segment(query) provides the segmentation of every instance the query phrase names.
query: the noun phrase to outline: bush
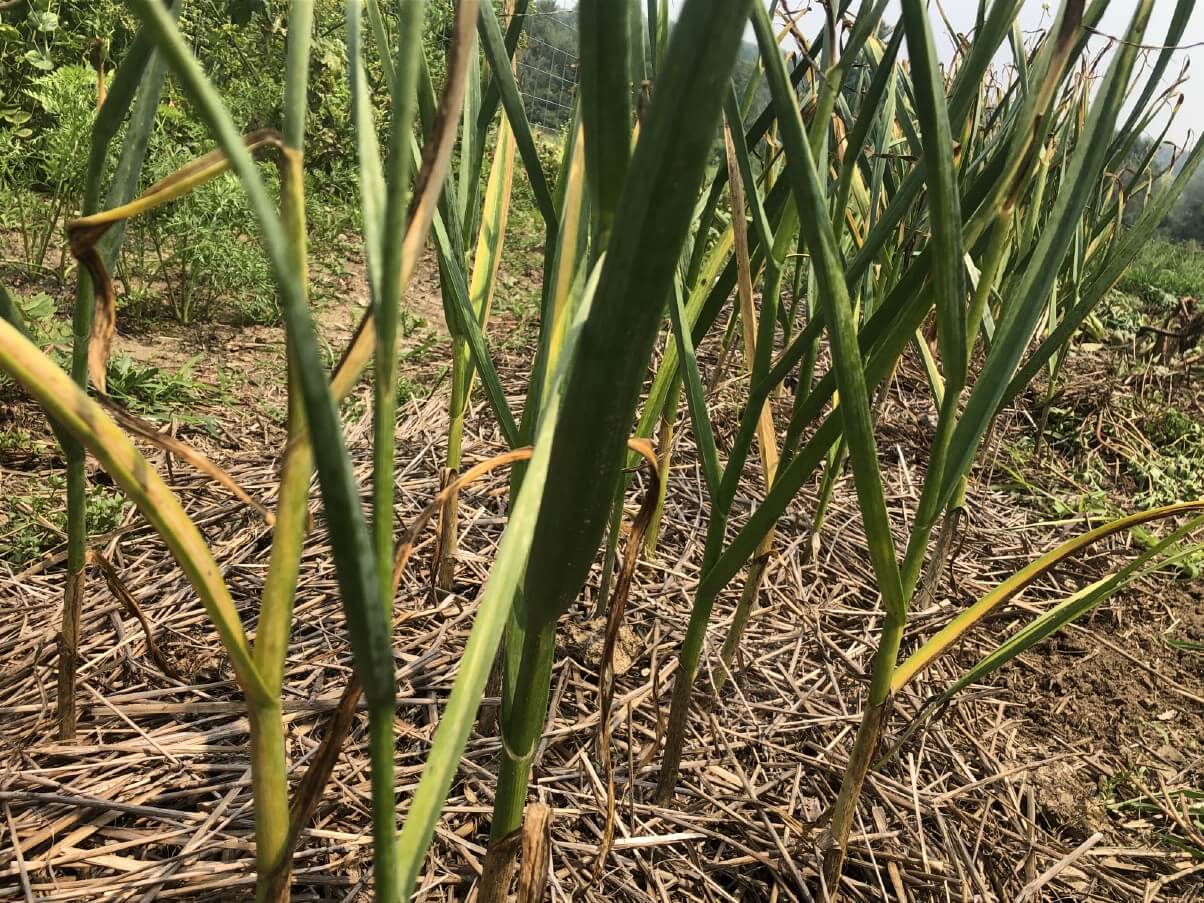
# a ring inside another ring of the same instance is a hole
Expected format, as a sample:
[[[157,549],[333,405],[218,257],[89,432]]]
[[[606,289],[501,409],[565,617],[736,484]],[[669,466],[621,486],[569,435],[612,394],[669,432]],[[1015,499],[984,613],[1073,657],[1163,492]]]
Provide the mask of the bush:
[[[128,271],[137,272],[143,285],[162,282],[162,293],[174,318],[185,324],[217,315],[219,304],[233,322],[262,324],[278,322],[279,314],[276,292],[267,259],[258,241],[258,229],[236,177],[228,173],[209,182],[177,202],[153,212],[143,221],[138,221],[124,252]],[[162,178],[188,161],[182,154],[163,148],[152,154],[156,178]],[[156,270],[139,272],[134,257],[145,257],[144,249],[149,245]],[[275,179],[275,167],[265,163],[262,168],[267,179]]]
[[[27,127],[15,126],[0,130],[0,182],[4,183],[4,193],[16,216],[15,225],[20,234],[26,261],[40,268],[61,217],[73,215],[79,206],[86,166],[90,130],[94,119],[96,92],[96,73],[81,66],[65,66],[36,77],[27,93],[29,103],[45,126],[26,136]]]

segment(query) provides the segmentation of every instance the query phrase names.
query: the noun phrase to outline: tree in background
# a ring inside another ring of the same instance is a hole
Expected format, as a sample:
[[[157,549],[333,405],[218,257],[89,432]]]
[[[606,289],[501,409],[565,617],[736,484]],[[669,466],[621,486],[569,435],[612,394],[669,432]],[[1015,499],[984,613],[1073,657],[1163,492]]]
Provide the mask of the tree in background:
[[[1179,200],[1162,225],[1162,232],[1174,241],[1187,241],[1204,242],[1204,176],[1198,170],[1185,189]]]

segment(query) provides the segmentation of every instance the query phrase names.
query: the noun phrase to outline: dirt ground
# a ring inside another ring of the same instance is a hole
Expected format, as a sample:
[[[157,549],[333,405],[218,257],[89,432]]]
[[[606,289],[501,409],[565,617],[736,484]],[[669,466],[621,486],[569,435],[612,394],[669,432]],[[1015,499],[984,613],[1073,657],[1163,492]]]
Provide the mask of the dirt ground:
[[[639,564],[623,640],[630,666],[617,682],[613,739],[618,811],[615,850],[596,863],[606,795],[597,752],[597,569],[568,622],[554,678],[550,720],[535,766],[533,796],[553,806],[552,899],[603,900],[818,900],[817,831],[838,789],[881,616],[850,482],[842,478],[814,557],[808,532],[819,484],[805,486],[787,516],[732,683],[715,699],[709,670],[702,675],[678,796],[670,809],[650,804],[677,651],[697,579],[706,503],[687,423],[683,417],[657,556]],[[1084,620],[967,690],[868,780],[846,868],[845,899],[1012,901],[1031,883],[1038,900],[1204,900],[1204,599],[1200,584],[1160,573],[1115,596]],[[81,667],[79,739],[68,745],[53,739],[55,636],[63,574],[61,542],[15,573],[0,571],[0,899],[76,900],[235,899],[249,892],[253,860],[246,724],[228,663],[192,592],[160,542],[127,504],[116,529],[96,538],[135,597],[159,647],[181,674],[169,678],[149,658],[144,630],[94,573],[90,579]],[[122,329],[117,350],[161,369],[190,366],[193,380],[213,388],[164,423],[205,451],[270,508],[284,406],[279,328],[219,325]],[[417,780],[505,520],[505,479],[499,477],[464,494],[457,593],[432,597],[429,574],[433,537],[422,538],[398,599],[398,791],[401,816]],[[1007,442],[1034,429],[1030,398],[1002,423],[995,450],[975,474],[960,543],[930,607],[911,613],[905,653],[1021,565],[1087,526],[1085,516],[1053,516],[999,468]],[[351,670],[324,526],[320,519],[306,546],[285,685],[291,763],[299,778]],[[418,390],[404,404],[398,435],[398,523],[407,524],[436,492],[447,424],[443,363],[448,345],[434,268],[428,260],[407,297],[410,312],[427,323],[407,339],[406,377]],[[358,721],[313,824],[301,841],[294,887],[296,900],[369,900],[370,842],[364,725]],[[469,901],[486,840],[498,739],[485,730],[472,736],[431,853],[420,899]],[[177,461],[169,478],[215,551],[248,627],[253,628],[271,530],[249,509]],[[1126,558],[1126,539],[1099,546],[1024,593],[900,695],[887,731],[897,737],[922,704],[1024,620]],[[921,372],[912,362],[899,373],[883,408],[881,452],[898,531],[917,500],[928,427],[925,412],[914,408]],[[26,448],[0,448],[0,495],[18,497],[63,464],[30,404],[7,386],[0,393],[0,431],[25,428],[34,438]],[[318,318],[322,337],[336,356],[364,308],[358,262],[351,261]],[[362,391],[346,410],[355,467],[368,487],[370,418]],[[466,460],[476,460],[503,448],[486,406],[478,403],[469,419]],[[515,405],[520,404],[531,345],[512,341],[500,353],[499,369]],[[1068,466],[1052,452],[1023,466],[1032,486],[1065,493]],[[737,578],[718,603],[707,642],[713,660],[741,588]],[[760,491],[751,483],[734,506],[740,522]],[[519,327],[503,310],[491,333],[506,336]],[[1118,479],[1111,502],[1126,508],[1126,483]],[[167,474],[163,453],[151,450],[150,461]],[[1199,386],[1189,409],[1204,417]]]

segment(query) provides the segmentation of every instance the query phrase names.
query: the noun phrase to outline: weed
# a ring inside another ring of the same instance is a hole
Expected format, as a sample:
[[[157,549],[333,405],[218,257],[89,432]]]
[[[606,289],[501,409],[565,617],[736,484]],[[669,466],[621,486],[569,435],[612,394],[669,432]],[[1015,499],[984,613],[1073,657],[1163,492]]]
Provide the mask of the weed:
[[[208,183],[181,200],[153,213],[136,231],[137,238],[123,254],[122,268],[137,279],[138,299],[143,306],[160,288],[173,318],[184,325],[220,314],[236,325],[274,324],[279,322],[279,308],[266,257],[254,240],[257,230],[236,178],[227,174]],[[178,149],[164,154],[158,175],[166,175],[187,159]],[[148,255],[153,263],[148,269],[144,261]]]
[[[10,495],[8,508],[0,513],[0,557],[15,569],[21,569],[61,544],[65,538],[65,510],[62,505],[66,478],[59,472],[29,483],[27,490]],[[91,488],[91,504],[86,514],[90,535],[100,536],[118,527],[127,501],[119,490],[93,484]]]
[[[1204,826],[1204,789],[1190,786],[1168,787],[1162,781],[1152,779],[1142,768],[1119,776],[1111,787],[1113,798],[1107,805],[1110,811],[1141,817],[1151,824],[1154,836],[1167,847],[1184,851],[1196,859],[1204,859],[1204,848],[1198,845]]]
[[[1144,246],[1118,283],[1120,291],[1137,295],[1145,301],[1168,306],[1168,313],[1180,296],[1198,297],[1204,290],[1204,250],[1196,242],[1176,243],[1155,237]]]
[[[1104,341],[1109,340],[1127,342],[1135,338],[1142,326],[1146,325],[1143,299],[1140,295],[1120,290],[1114,290],[1108,294],[1096,312],[1089,317],[1085,325],[1088,334],[1096,341]]]
[[[19,428],[7,428],[0,432],[0,459],[4,459],[13,454],[26,451],[33,442],[32,434],[28,430]]]
[[[1163,637],[1166,645],[1173,649],[1180,651],[1187,652],[1199,655],[1204,655],[1204,643],[1181,639],[1168,635]]]
[[[82,66],[66,66],[37,77],[29,95],[48,127],[22,139],[19,128],[0,139],[0,172],[7,181],[19,176],[23,183],[20,187],[10,185],[6,191],[15,206],[25,261],[36,268],[42,267],[62,216],[71,212],[82,189],[85,158],[78,149],[87,146],[94,108],[96,75]],[[65,264],[65,254],[59,269]]]
[[[1145,488],[1138,496],[1144,504],[1155,505],[1166,499],[1184,497],[1196,497],[1204,493],[1204,426],[1163,398],[1154,399],[1140,422],[1143,431],[1157,452],[1145,455],[1135,455],[1129,458],[1129,471]]]
[[[127,355],[118,354],[113,356],[109,363],[107,381],[109,393],[132,409],[151,415],[173,413],[182,405],[194,403],[202,397],[203,391],[192,372],[199,355],[190,359],[180,370],[173,371],[137,362]]]

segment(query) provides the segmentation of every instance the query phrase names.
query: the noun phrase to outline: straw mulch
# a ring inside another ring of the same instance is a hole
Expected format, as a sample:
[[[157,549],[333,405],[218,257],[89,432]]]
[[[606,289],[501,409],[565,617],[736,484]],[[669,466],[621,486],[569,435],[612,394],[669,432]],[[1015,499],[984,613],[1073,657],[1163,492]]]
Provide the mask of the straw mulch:
[[[807,486],[785,520],[733,681],[715,699],[710,670],[701,674],[679,791],[672,809],[650,805],[678,649],[696,583],[707,514],[701,479],[683,419],[657,558],[640,562],[620,647],[612,737],[618,804],[614,850],[599,864],[606,787],[597,747],[599,623],[593,620],[598,573],[564,623],[547,731],[536,761],[532,796],[553,807],[549,892],[557,900],[808,900],[822,898],[817,875],[818,826],[833,801],[862,704],[873,644],[881,619],[850,480],[841,479],[814,559],[808,530],[819,486]],[[1088,621],[968,692],[867,782],[845,873],[844,900],[1013,900],[1028,886],[1043,900],[1204,900],[1202,865],[1170,840],[1193,826],[1173,792],[1200,785],[1204,703],[1199,661],[1154,640],[1166,627],[1201,630],[1199,598],[1148,585],[1114,599]],[[179,569],[141,519],[129,513],[123,528],[100,541],[180,677],[168,677],[151,659],[143,629],[93,571],[83,629],[79,738],[69,745],[54,740],[55,642],[63,578],[61,556],[0,579],[0,898],[38,900],[240,899],[254,884],[246,717],[221,647]],[[421,773],[504,523],[506,483],[502,474],[465,491],[458,594],[433,598],[429,576],[434,530],[426,531],[396,604],[398,818]],[[305,551],[285,686],[289,756],[298,777],[314,752],[352,667],[321,517]],[[1042,524],[987,458],[971,496],[963,537],[932,605],[913,613],[906,649],[944,624],[955,611],[1082,524]],[[294,900],[371,899],[368,766],[361,715],[295,859]],[[486,841],[499,740],[489,730],[472,735],[428,860],[420,900],[471,900]],[[251,630],[267,560],[269,529],[222,490],[176,463],[171,480],[210,542]],[[900,374],[882,410],[881,449],[900,535],[917,498],[930,422],[916,372]],[[925,700],[1022,619],[1115,561],[1100,548],[1025,596],[904,693],[889,725],[893,737]],[[399,424],[398,532],[436,491],[446,426],[444,398],[409,403]],[[272,503],[279,431],[243,417],[238,447],[206,447],[254,496]],[[706,659],[713,664],[741,586],[738,577],[716,607]],[[369,486],[368,419],[358,415],[348,429],[364,485]],[[468,462],[503,450],[489,426],[469,436]],[[731,434],[736,389],[728,385],[717,404],[722,448]],[[761,491],[753,478],[735,506],[739,525]],[[1108,809],[1103,803],[1139,797],[1134,780],[1150,788],[1146,804]],[[478,426],[492,421],[483,407],[468,419]]]

